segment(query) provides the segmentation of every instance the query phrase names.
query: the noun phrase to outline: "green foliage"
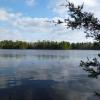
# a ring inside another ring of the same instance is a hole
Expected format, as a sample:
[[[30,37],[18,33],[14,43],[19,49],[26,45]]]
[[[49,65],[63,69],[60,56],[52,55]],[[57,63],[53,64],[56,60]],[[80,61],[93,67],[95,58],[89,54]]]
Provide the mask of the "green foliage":
[[[86,32],[86,37],[91,37],[98,42],[94,42],[92,45],[93,46],[90,46],[88,45],[90,45],[92,44],[90,44],[83,45],[87,47],[85,47],[83,48],[89,47],[93,49],[94,48],[96,48],[98,51],[100,47],[100,20],[97,18],[93,16],[95,15],[90,12],[87,12],[83,11],[83,5],[79,6],[75,6],[73,3],[67,2],[67,5],[63,5],[68,8],[68,10],[70,18],[66,19],[65,19],[64,23],[66,23],[67,28],[71,28],[72,30],[77,29],[84,29],[85,34]],[[97,58],[93,58],[93,60],[92,61],[88,59],[87,61],[81,61],[80,65],[83,69],[84,70],[87,72],[88,72],[88,76],[94,78],[98,78],[98,77],[100,74],[100,62]],[[75,48],[79,47],[80,49],[79,45],[81,44],[76,44],[79,46],[77,46],[74,44],[72,44],[74,48]],[[95,95],[99,96],[100,98],[100,93],[96,92],[95,91]],[[100,57],[100,54],[97,55]],[[82,47],[84,46],[82,46],[80,46]]]
[[[49,41],[45,41],[31,42],[32,43],[20,41],[14,41],[16,42],[9,40],[3,40],[5,41],[0,41],[0,49],[56,49],[54,50],[58,49],[62,49],[60,50],[66,49],[70,49],[70,43],[68,42],[59,42]]]
[[[98,46],[96,42],[92,43],[89,42],[85,43],[72,43],[63,41],[61,42],[48,41],[44,41],[32,42],[18,41],[14,41],[16,42],[9,40],[3,40],[5,41],[0,41],[0,49],[48,49],[53,50],[51,49],[56,50],[70,50],[68,49],[77,50],[100,50],[100,46]]]
[[[95,40],[100,41],[100,20],[98,18],[94,17],[94,14],[90,12],[83,11],[83,5],[79,6],[80,5],[76,6],[72,3],[68,2],[67,1],[67,5],[65,7],[69,8],[68,9],[69,14],[70,18],[66,19],[65,20],[67,28],[78,29],[84,29],[85,34],[86,32],[86,37],[93,37]]]
[[[100,48],[100,20],[97,18],[93,16],[95,15],[90,12],[87,12],[83,11],[83,5],[79,6],[81,5],[75,6],[73,3],[67,2],[66,6],[65,4],[64,6],[68,8],[68,12],[70,17],[67,19],[65,19],[63,23],[66,23],[67,28],[71,28],[72,30],[77,29],[84,29],[85,34],[86,32],[86,37],[90,37],[94,38],[97,42],[92,43],[94,44],[88,43],[76,43],[78,44],[72,43],[72,48],[75,49],[95,49],[99,50]],[[80,66],[86,71],[90,73],[90,75],[88,76],[94,77],[98,77],[96,76],[100,75],[100,62],[96,59],[98,58],[94,58],[93,61],[90,61],[88,58],[88,61],[84,62],[85,61],[81,61]],[[98,70],[96,71],[95,72],[95,67]],[[100,57],[100,54],[97,55]],[[62,23],[57,23],[60,24]]]

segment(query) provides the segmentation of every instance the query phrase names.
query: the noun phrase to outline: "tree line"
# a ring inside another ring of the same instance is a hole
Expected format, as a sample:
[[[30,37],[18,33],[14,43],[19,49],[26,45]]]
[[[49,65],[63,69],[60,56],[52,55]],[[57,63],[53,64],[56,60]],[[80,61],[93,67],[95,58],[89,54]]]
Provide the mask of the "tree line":
[[[63,41],[59,42],[53,41],[47,41],[43,40],[43,41],[32,42],[18,41],[6,40],[2,40],[4,41],[0,41],[0,49],[48,49],[53,50],[51,49],[56,50],[66,50],[73,49],[71,50],[75,49],[79,50],[77,49],[82,50],[100,50],[100,44],[96,43],[98,42],[90,43],[92,42],[80,43],[72,43]]]

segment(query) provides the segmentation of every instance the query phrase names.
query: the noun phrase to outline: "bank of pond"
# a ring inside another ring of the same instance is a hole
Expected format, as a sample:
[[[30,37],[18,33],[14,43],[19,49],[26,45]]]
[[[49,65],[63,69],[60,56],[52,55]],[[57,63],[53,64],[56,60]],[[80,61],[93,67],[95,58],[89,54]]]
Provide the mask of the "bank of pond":
[[[76,43],[72,43],[64,41],[59,42],[55,41],[44,41],[46,40],[34,42],[19,41],[6,40],[2,40],[4,41],[0,41],[0,49],[48,49],[53,50],[51,49],[56,50],[70,50],[68,49],[75,50],[75,49],[79,50],[77,49],[82,50],[100,50],[100,43],[98,42],[92,42],[94,43],[88,42]]]

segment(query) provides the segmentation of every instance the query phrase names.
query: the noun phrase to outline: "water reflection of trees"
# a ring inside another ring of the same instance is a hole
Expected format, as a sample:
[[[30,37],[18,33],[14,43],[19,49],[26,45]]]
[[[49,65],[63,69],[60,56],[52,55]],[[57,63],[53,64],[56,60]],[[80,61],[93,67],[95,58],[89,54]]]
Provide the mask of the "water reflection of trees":
[[[94,58],[92,61],[88,59],[87,61],[82,61],[82,59],[80,65],[83,69],[84,70],[87,72],[88,72],[88,76],[94,78],[96,78],[97,79],[100,74],[100,63],[97,58]],[[96,91],[94,92],[96,96],[97,95],[99,98],[100,96],[100,92]]]
[[[86,62],[85,62],[81,60],[80,66],[84,69],[82,70],[84,70],[89,73],[88,76],[94,78],[98,78],[98,77],[100,74],[100,63],[97,58],[94,58],[92,61],[88,59]]]

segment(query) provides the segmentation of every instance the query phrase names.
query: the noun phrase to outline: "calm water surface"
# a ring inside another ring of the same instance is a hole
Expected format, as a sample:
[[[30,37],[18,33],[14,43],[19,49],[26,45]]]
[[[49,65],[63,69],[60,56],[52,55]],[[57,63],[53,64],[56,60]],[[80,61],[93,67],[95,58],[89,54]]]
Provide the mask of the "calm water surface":
[[[87,57],[91,58],[96,57],[99,52],[100,51],[96,51],[88,50],[90,51],[70,50],[0,50],[0,100],[100,100],[98,97],[94,95],[94,91],[100,91],[100,79],[96,79],[88,78],[87,73],[82,70],[79,66],[80,62],[80,60],[86,60]]]

